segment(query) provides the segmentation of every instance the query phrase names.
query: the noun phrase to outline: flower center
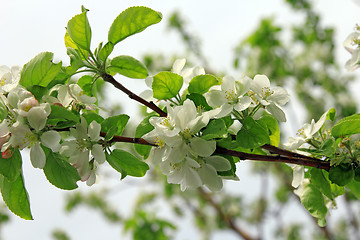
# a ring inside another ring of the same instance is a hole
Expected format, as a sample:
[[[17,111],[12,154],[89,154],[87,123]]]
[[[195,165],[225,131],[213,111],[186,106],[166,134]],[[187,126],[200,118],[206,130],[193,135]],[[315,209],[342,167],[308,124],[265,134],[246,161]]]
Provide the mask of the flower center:
[[[164,147],[166,145],[164,141],[165,140],[160,139],[157,135],[155,138],[155,143],[160,149]]]
[[[5,75],[1,77],[0,81],[0,85],[3,86],[7,83],[6,82],[7,79]]]
[[[275,92],[273,91],[268,87],[263,87],[262,89],[262,93],[265,99],[266,98],[270,96]]]
[[[188,128],[185,129],[181,132],[184,139],[187,140],[193,136],[193,132]]]
[[[225,93],[225,97],[228,101],[229,102],[235,102],[237,101],[237,97],[234,90],[233,89],[231,90],[226,90]]]

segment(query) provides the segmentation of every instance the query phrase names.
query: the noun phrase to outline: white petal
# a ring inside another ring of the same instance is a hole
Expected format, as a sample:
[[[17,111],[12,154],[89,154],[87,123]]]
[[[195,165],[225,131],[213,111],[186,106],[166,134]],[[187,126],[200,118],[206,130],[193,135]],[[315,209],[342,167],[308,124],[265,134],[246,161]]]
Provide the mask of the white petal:
[[[246,96],[241,96],[243,97],[240,97],[238,102],[235,106],[234,104],[234,109],[238,111],[242,111],[246,109],[250,106],[252,101],[250,97]]]
[[[222,179],[218,176],[216,171],[214,167],[210,165],[206,164],[204,164],[198,171],[198,173],[204,185],[205,185],[212,191],[219,191],[222,189],[223,185]]]
[[[86,184],[89,186],[92,186],[96,181],[96,175],[94,171],[91,171],[89,178],[86,180]]]
[[[90,124],[88,128],[88,134],[91,140],[96,141],[100,138],[101,125],[94,120],[90,123]]]
[[[216,147],[216,141],[207,141],[201,138],[197,137],[190,139],[190,141],[191,149],[200,156],[204,157],[208,157],[215,151]]]
[[[104,163],[106,158],[104,151],[101,145],[100,144],[96,144],[92,147],[91,152],[91,153],[94,157],[96,161],[100,164]]]
[[[39,143],[36,143],[31,147],[30,152],[30,159],[32,164],[34,168],[38,168],[43,169],[45,165],[46,161],[46,157],[44,152]]]
[[[206,158],[206,163],[211,165],[218,171],[226,171],[231,169],[231,166],[229,162],[226,158],[216,155],[215,156],[211,156]]]
[[[281,106],[285,105],[289,100],[290,99],[290,95],[288,93],[284,88],[280,87],[275,87],[271,89],[273,92],[273,94],[268,97],[267,100],[272,101],[280,105]]]
[[[211,107],[219,107],[225,103],[226,102],[225,93],[223,91],[217,90],[211,90],[210,92],[205,95],[206,99],[208,103]]]
[[[43,145],[49,148],[54,152],[58,152],[60,149],[60,142],[61,138],[60,134],[56,131],[52,130],[45,132],[41,135],[41,141]]]
[[[270,82],[267,76],[265,75],[256,75],[251,83],[250,88],[257,94],[261,97],[263,97],[263,88],[269,88],[270,86]]]
[[[184,58],[180,59],[177,59],[174,63],[172,68],[172,72],[177,73],[175,74],[180,74],[181,71],[185,65],[186,61],[186,59]]]
[[[31,127],[38,131],[44,128],[46,123],[47,117],[49,114],[41,107],[33,107],[29,110],[27,118]]]
[[[295,188],[297,188],[302,182],[304,178],[304,167],[302,166],[296,166],[293,170],[293,177],[292,186]]]
[[[230,115],[233,110],[234,106],[230,104],[227,103],[225,104],[220,107],[221,111],[214,117],[216,118],[220,118]]]
[[[202,185],[202,182],[200,177],[195,169],[189,168],[184,171],[184,177],[182,182],[181,183],[181,190],[184,191],[188,188],[194,188],[198,187]]]
[[[282,122],[286,122],[286,118],[285,114],[282,109],[282,108],[273,103],[269,104],[266,108],[278,121]]]

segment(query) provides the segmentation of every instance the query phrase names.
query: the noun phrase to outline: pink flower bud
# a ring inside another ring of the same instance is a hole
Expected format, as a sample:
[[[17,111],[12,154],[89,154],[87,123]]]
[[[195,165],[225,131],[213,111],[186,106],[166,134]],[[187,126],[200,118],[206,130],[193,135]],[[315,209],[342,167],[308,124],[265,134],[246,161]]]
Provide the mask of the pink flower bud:
[[[39,103],[35,98],[35,97],[31,96],[33,97],[29,97],[25,99],[19,104],[19,108],[24,111],[27,112],[33,107],[38,106],[39,104]]]
[[[11,158],[13,154],[13,151],[9,148],[7,149],[3,152],[1,154],[2,158],[5,159]]]

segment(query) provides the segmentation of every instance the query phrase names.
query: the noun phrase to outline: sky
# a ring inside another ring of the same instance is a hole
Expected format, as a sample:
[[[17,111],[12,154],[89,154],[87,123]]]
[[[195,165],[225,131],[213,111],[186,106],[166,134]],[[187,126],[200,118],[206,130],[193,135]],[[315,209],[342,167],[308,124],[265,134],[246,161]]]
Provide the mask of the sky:
[[[278,24],[293,23],[300,19],[299,15],[290,12],[281,0],[255,0],[251,1],[237,0],[214,1],[196,0],[169,0],[165,1],[155,0],[151,1],[127,0],[90,0],[86,1],[74,0],[55,1],[51,0],[0,0],[0,65],[23,65],[40,52],[49,51],[54,53],[55,61],[69,62],[63,40],[67,21],[80,12],[81,4],[90,10],[88,16],[92,29],[92,50],[101,41],[106,42],[108,29],[113,21],[120,12],[131,6],[145,5],[164,14],[163,19],[160,23],[150,27],[140,34],[130,37],[117,46],[111,56],[122,55],[130,55],[140,59],[144,53],[155,53],[160,52],[171,57],[175,53],[179,55],[184,52],[184,47],[176,33],[167,31],[167,21],[173,11],[177,10],[187,17],[187,22],[190,30],[198,35],[202,42],[201,46],[211,68],[220,71],[229,71],[233,58],[232,52],[239,41],[249,34],[260,21],[262,17],[273,16]],[[25,236],[30,239],[50,239],[50,233],[53,228],[61,227],[67,230],[73,239],[121,239],[119,227],[110,225],[102,220],[96,212],[90,212],[85,209],[80,209],[69,215],[64,215],[62,210],[64,206],[64,191],[57,189],[46,181],[42,171],[32,168],[27,158],[24,156],[24,168],[25,182],[30,195],[31,207],[35,220],[30,222],[13,217],[12,222],[3,229],[2,237],[7,240],[23,239]],[[356,23],[360,23],[360,4],[358,0],[318,0],[314,5],[316,10],[322,14],[322,24],[336,26],[336,46],[338,59],[341,65],[351,56],[342,48],[342,42],[353,29]],[[119,210],[125,213],[130,213],[134,197],[140,191],[146,191],[141,179],[129,179],[120,183],[117,177],[106,185],[122,189],[111,197],[113,201],[119,203]],[[248,185],[253,186],[259,183],[259,179],[249,178],[244,178],[239,182],[227,184],[248,195],[259,193],[257,191],[249,193]],[[126,102],[124,110],[132,117],[137,114],[133,110],[135,105],[130,104],[126,96],[122,96],[113,90],[109,90],[112,101],[119,101]],[[123,84],[138,93],[146,88],[145,84],[140,80],[121,79]],[[178,239],[192,239],[194,232],[183,231]],[[235,239],[233,235],[220,235],[213,238]],[[80,191],[89,191],[85,185],[80,183]],[[91,188],[97,190],[104,185],[100,184]],[[184,222],[184,230],[191,223]],[[23,156],[29,155],[25,152]],[[243,176],[247,173],[241,172]]]

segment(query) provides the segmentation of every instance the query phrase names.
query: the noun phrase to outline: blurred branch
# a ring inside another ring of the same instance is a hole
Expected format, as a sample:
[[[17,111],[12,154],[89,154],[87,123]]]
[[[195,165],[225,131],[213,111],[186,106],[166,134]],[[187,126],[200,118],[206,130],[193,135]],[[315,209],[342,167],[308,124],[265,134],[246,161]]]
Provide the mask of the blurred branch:
[[[216,211],[221,220],[228,225],[230,229],[231,229],[245,240],[256,240],[260,238],[258,238],[253,237],[247,232],[246,232],[234,223],[234,219],[227,215],[226,215],[219,204],[212,198],[211,194],[208,193],[204,191],[204,189],[200,187],[199,189],[198,187],[198,191],[201,197],[213,207]]]

